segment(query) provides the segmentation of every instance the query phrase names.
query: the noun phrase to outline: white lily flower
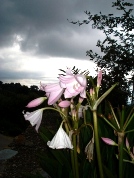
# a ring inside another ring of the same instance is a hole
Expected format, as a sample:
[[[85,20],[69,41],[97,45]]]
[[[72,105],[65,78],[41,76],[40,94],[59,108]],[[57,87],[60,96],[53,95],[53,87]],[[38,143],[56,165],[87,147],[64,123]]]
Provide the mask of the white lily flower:
[[[69,137],[63,129],[62,126],[62,125],[61,123],[60,127],[55,135],[52,140],[47,142],[47,144],[50,148],[55,149],[62,149],[66,148],[73,149],[73,146]]]
[[[39,109],[35,111],[34,111],[30,113],[31,112],[27,112],[24,114],[25,120],[28,120],[32,126],[36,125],[35,130],[36,128],[37,133],[39,128],[39,127],[41,123],[43,111],[43,109]]]

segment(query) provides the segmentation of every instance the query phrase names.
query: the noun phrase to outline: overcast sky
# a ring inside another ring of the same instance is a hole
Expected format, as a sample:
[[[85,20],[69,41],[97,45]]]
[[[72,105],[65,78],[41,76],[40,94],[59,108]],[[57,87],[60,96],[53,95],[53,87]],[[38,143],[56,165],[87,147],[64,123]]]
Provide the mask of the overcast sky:
[[[59,71],[58,69],[66,70],[66,67],[71,67],[75,66],[82,70],[88,69],[94,75],[95,67],[94,63],[90,61],[90,58],[86,56],[86,51],[91,49],[99,53],[100,52],[96,45],[98,39],[102,40],[104,36],[102,32],[97,30],[93,30],[90,25],[84,25],[80,26],[69,23],[67,19],[74,21],[88,19],[84,11],[89,11],[94,14],[95,13],[99,13],[100,11],[105,14],[116,12],[111,6],[112,4],[112,0],[0,0],[0,80],[4,82],[15,82],[13,83],[19,82],[26,85],[38,85],[41,81],[48,82],[48,81],[52,82],[58,75]],[[132,2],[133,0],[128,1]]]

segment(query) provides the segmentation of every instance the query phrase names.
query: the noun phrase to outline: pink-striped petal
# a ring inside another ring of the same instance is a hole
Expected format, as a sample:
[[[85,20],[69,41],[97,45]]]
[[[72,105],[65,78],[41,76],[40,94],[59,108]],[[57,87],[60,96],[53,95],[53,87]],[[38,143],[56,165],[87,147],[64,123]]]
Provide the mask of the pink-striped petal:
[[[50,93],[48,101],[48,105],[52,105],[59,100],[61,96],[63,93],[64,89],[61,88],[60,90],[53,92]]]
[[[45,89],[46,94],[48,92],[49,93],[55,91],[62,89],[61,88],[59,84],[60,83],[53,83],[55,84],[50,84],[46,85],[44,91]]]
[[[82,87],[86,87],[87,83],[85,75],[76,75],[76,77],[75,77],[77,81]]]
[[[86,98],[86,90],[82,90],[84,91],[80,92],[80,96],[83,98]]]
[[[62,83],[68,84],[66,83],[71,83],[71,82],[75,81],[75,77],[73,75],[69,75],[65,76],[61,75],[60,74],[59,79]]]
[[[64,93],[64,97],[67,98],[73,98],[71,97],[75,96],[79,94],[79,92],[71,93],[66,89]]]

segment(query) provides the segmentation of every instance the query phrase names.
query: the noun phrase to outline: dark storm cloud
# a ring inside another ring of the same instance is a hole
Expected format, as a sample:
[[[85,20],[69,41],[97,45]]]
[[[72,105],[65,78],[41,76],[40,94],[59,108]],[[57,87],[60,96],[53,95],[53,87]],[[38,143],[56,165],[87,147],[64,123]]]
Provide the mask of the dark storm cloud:
[[[4,80],[7,79],[40,79],[40,74],[37,72],[30,72],[26,71],[28,72],[24,71],[13,71],[12,69],[8,70],[5,70],[1,69],[0,72],[0,81],[4,79]]]
[[[100,10],[106,12],[108,8],[105,7],[110,6],[111,2],[107,2],[107,0],[83,0],[85,1],[77,0],[18,0],[5,0],[1,2],[0,9],[0,47],[11,46],[15,39],[14,39],[16,34],[21,36],[24,40],[20,42],[21,48],[24,51],[32,50],[36,50],[37,54],[61,57],[68,57],[81,58],[85,56],[86,52],[90,46],[90,40],[89,44],[85,43],[85,39],[82,40],[81,38],[76,40],[74,34],[78,32],[81,36],[86,34],[89,39],[93,37],[96,32],[91,30],[91,27],[87,26],[79,27],[76,25],[70,24],[66,19],[75,20],[82,20],[88,17],[84,13],[85,10],[93,12],[99,12]],[[96,41],[100,38],[96,36]],[[95,38],[93,41],[95,42]]]
[[[95,13],[99,13],[100,11],[104,14],[113,13],[118,15],[119,11],[117,11],[111,7],[113,0],[0,0],[0,79],[15,79],[34,78],[42,75],[40,71],[38,73],[30,71],[32,63],[27,65],[27,69],[21,68],[21,71],[19,71],[20,67],[23,63],[23,59],[28,60],[35,58],[37,58],[37,63],[43,59],[55,58],[65,58],[62,60],[69,58],[73,58],[83,60],[87,59],[86,54],[87,50],[91,49],[97,52],[100,52],[96,45],[98,39],[103,39],[103,35],[100,31],[91,29],[91,25],[84,25],[80,26],[71,24],[67,19],[71,21],[75,21],[87,19],[87,17],[84,11],[89,11],[94,14]],[[12,47],[17,44],[19,44],[20,50],[19,52],[11,50]],[[133,0],[128,1],[133,3]]]

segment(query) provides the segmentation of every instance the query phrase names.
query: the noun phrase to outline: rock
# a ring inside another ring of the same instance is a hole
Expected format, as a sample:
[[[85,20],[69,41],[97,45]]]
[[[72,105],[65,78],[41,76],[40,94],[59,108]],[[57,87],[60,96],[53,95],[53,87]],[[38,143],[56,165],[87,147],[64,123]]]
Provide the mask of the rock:
[[[8,149],[4,149],[0,151],[0,160],[4,160],[9,159],[16,155],[16,154],[19,152],[14,150]]]

